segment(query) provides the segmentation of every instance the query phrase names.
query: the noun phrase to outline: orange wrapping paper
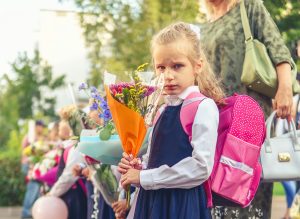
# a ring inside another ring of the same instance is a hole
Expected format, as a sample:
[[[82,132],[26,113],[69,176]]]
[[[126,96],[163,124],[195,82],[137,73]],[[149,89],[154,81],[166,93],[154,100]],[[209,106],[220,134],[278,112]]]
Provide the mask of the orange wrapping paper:
[[[142,144],[147,131],[146,124],[145,126],[144,118],[138,113],[119,102],[113,98],[108,87],[106,87],[107,100],[112,116],[114,123],[121,140],[123,149],[127,154],[132,155],[136,157]]]

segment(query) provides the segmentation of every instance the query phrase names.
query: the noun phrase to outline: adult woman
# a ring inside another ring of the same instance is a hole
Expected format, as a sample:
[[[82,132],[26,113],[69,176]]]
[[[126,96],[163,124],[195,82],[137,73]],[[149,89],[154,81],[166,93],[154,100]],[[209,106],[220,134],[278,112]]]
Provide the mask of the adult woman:
[[[207,10],[208,23],[201,25],[201,41],[209,61],[213,70],[222,80],[225,90],[229,95],[235,92],[248,94],[258,101],[263,109],[266,117],[272,112],[272,100],[265,96],[247,89],[241,82],[240,77],[241,77],[243,62],[245,55],[245,40],[241,17],[239,0],[203,0]],[[288,48],[286,47],[274,22],[260,0],[246,0],[245,5],[253,37],[264,43],[271,59],[276,67],[279,85],[274,101],[274,108],[277,109],[277,115],[282,118],[290,117],[292,104],[292,90],[290,56]],[[214,215],[218,218],[270,218],[271,214],[272,192],[273,185],[265,183],[260,186],[255,198],[250,206],[244,209],[238,208],[214,208]]]

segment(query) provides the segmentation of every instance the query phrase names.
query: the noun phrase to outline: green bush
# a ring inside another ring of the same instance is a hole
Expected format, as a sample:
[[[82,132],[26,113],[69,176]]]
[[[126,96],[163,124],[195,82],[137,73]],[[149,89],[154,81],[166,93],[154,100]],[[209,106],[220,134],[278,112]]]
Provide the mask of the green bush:
[[[0,206],[9,206],[22,205],[25,189],[26,184],[25,183],[23,174],[21,172],[20,153],[15,151],[10,150],[5,152],[0,153]]]
[[[284,196],[285,194],[284,188],[283,187],[281,183],[279,182],[275,182],[274,185],[273,192],[273,196]]]

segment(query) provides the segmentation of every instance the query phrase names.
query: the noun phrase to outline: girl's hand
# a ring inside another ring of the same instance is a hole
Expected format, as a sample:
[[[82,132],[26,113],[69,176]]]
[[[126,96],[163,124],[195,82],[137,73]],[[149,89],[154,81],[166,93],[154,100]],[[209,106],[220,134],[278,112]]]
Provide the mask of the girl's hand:
[[[90,178],[90,171],[88,167],[85,167],[82,171],[82,175],[88,179]]]
[[[275,99],[273,103],[273,109],[276,110],[277,110],[277,117],[279,117],[283,119],[288,119],[290,122],[291,118],[291,111],[293,102],[292,89],[291,87],[286,87],[284,86],[280,87],[280,85],[276,94]]]
[[[140,170],[134,169],[129,169],[126,171],[128,172],[121,176],[121,177],[120,181],[123,188],[126,189],[128,185],[133,184],[138,185],[139,187],[140,183]]]
[[[121,174],[125,174],[128,170],[129,169],[142,169],[141,160],[138,158],[134,158],[130,155],[126,154],[128,153],[123,152],[123,157],[118,165],[118,170]]]
[[[77,164],[73,166],[72,171],[73,176],[80,176],[81,174],[82,169],[80,165],[78,164]]]
[[[142,163],[140,158],[135,158],[130,161],[130,165],[135,169],[140,170],[142,169]]]
[[[131,162],[133,158],[126,153],[127,152],[123,152],[123,157],[118,165],[118,171],[122,174],[126,173],[128,169],[131,169],[132,168],[130,164],[130,160]]]
[[[127,205],[126,200],[119,200],[121,201],[114,202],[112,205],[112,207],[115,213],[116,218],[119,219],[124,218],[126,217]]]

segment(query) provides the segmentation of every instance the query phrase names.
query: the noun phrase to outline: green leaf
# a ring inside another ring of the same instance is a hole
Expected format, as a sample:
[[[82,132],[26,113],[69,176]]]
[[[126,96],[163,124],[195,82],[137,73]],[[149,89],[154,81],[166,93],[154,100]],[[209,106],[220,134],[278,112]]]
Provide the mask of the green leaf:
[[[104,128],[100,131],[100,135],[99,135],[101,140],[105,141],[110,139],[111,135],[111,129],[104,127],[106,128]]]

